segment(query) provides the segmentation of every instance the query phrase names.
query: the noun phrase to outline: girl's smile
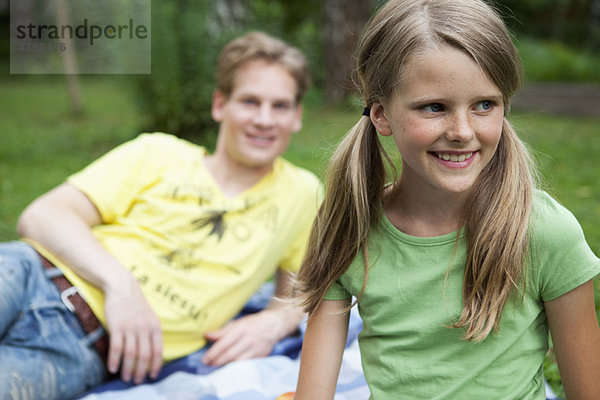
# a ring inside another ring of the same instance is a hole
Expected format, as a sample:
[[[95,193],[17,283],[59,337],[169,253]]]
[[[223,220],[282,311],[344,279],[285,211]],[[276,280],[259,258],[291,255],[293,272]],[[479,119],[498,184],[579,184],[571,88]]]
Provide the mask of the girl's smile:
[[[438,158],[441,163],[450,168],[463,168],[469,166],[474,158],[475,152],[471,151],[469,152],[433,152],[431,153],[433,156]]]

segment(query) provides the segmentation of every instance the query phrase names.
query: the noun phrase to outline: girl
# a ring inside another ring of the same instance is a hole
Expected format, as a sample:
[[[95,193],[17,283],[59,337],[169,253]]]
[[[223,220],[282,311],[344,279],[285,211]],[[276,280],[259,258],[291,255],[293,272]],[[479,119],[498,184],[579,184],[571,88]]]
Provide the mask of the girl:
[[[592,278],[600,272],[600,261],[586,244],[581,228],[573,216],[546,193],[536,189],[528,152],[506,118],[511,97],[521,84],[521,63],[510,36],[499,15],[481,0],[391,0],[371,20],[359,44],[356,64],[358,89],[367,107],[362,118],[342,141],[332,158],[327,181],[327,194],[311,236],[311,243],[298,279],[310,317],[302,354],[296,400],[333,399],[345,340],[351,296],[356,296],[364,327],[359,339],[364,373],[373,399],[545,399],[542,366],[550,331],[568,399],[600,399],[600,331],[595,313]],[[386,186],[384,153],[376,135],[392,136],[402,159],[400,178]]]

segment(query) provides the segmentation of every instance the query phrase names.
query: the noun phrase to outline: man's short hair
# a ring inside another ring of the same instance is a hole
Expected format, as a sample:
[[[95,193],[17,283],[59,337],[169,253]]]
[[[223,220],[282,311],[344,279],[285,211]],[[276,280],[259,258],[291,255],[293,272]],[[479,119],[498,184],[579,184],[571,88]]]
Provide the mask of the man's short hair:
[[[298,105],[310,85],[311,81],[308,65],[305,57],[301,51],[279,39],[270,36],[261,32],[250,32],[229,42],[220,53],[217,61],[216,78],[217,89],[223,93],[227,98],[233,90],[235,75],[240,67],[246,62],[256,60],[263,60],[281,65],[292,75],[296,83],[296,101]]]

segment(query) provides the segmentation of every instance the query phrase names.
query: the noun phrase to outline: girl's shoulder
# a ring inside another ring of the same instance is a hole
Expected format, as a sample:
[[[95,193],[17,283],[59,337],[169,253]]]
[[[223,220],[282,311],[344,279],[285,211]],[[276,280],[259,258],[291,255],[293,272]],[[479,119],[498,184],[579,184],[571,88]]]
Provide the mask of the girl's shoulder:
[[[533,240],[540,240],[547,241],[558,240],[564,242],[564,235],[572,235],[576,233],[581,233],[581,227],[575,216],[564,206],[544,190],[535,190],[530,221],[530,238]]]
[[[533,287],[539,290],[540,297],[545,301],[551,300],[569,291],[597,275],[600,271],[600,261],[587,244],[582,228],[573,214],[545,191],[536,191],[531,214],[529,230],[530,248],[529,256],[531,271],[530,279]]]
[[[535,190],[534,197],[529,225],[529,238],[532,250],[543,251],[549,254],[558,253],[581,253],[587,256],[593,253],[587,244],[583,230],[580,224],[573,213],[546,192],[541,190]]]

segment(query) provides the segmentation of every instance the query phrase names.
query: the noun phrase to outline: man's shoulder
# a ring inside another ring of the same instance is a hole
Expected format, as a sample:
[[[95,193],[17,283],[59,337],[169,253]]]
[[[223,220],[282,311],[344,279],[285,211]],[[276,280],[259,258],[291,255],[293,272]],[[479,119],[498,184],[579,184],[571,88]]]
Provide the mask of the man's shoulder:
[[[161,132],[153,132],[149,133],[141,133],[130,142],[136,142],[142,144],[146,146],[152,146],[169,149],[170,148],[188,148],[197,150],[199,149],[203,149],[203,147],[195,144],[184,139],[182,139],[172,134]]]
[[[171,134],[160,132],[153,132],[151,133],[142,133],[133,139],[119,146],[116,150],[125,155],[134,159],[150,161],[158,167],[160,165],[164,167],[189,163],[194,161],[200,156],[208,154],[205,148]]]
[[[285,179],[285,181],[290,183],[304,190],[310,189],[313,190],[318,190],[322,185],[318,177],[310,171],[304,168],[298,166],[280,157],[275,161],[275,167],[279,175]]]

